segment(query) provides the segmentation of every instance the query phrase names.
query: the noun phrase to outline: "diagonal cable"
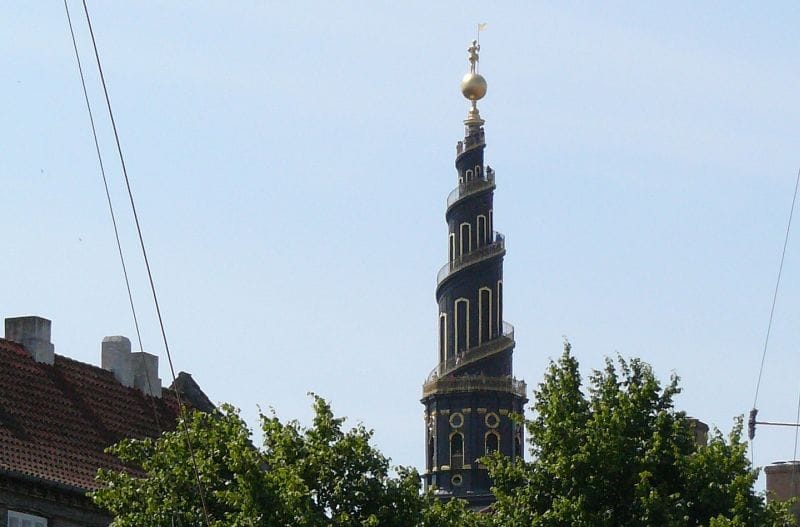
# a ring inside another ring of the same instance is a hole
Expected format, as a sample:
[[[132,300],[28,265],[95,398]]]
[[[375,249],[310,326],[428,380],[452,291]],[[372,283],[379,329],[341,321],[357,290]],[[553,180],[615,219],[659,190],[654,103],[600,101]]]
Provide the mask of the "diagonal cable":
[[[757,406],[758,396],[764,369],[770,334],[774,316],[775,307],[781,279],[790,232],[796,200],[800,183],[800,169],[798,172],[785,235],[775,287],[773,295],[768,324],[763,349],[757,382],[753,406],[754,410]]]
[[[161,333],[173,381],[173,389],[182,419],[181,418],[182,428],[190,455],[206,525],[210,527],[211,523],[207,507],[204,489],[201,480],[195,453],[191,441],[188,428],[188,420],[185,408],[177,386],[174,366],[170,351],[150,265],[147,253],[127,171],[117,128],[95,38],[86,0],[83,0],[83,8],[90,33],[96,61],[104,93],[106,104],[114,135],[117,149],[125,181],[142,253],[157,314]]]
[[[127,268],[121,244],[114,206],[111,197],[95,124],[84,75],[67,0],[64,0],[64,4],[71,37],[85,101],[91,126],[95,149],[103,182],[105,193],[113,227],[116,243],[124,277],[130,307],[140,350],[144,351],[140,328],[132,294]],[[162,428],[155,402],[151,397],[151,402],[156,426],[160,434]],[[153,393],[150,376],[146,375],[149,393]],[[144,363],[144,355],[141,359]]]

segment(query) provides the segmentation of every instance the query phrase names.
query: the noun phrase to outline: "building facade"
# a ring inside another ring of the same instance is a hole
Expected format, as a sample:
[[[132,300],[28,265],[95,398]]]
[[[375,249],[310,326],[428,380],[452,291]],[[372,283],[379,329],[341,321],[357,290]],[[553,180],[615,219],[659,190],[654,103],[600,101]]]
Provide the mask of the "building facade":
[[[461,82],[462,93],[472,103],[466,119],[464,140],[458,142],[456,159],[457,185],[448,197],[446,209],[448,261],[438,273],[436,291],[438,307],[438,363],[424,383],[422,402],[425,408],[426,469],[424,474],[426,488],[433,488],[442,498],[457,497],[465,499],[475,508],[492,503],[491,484],[487,469],[478,461],[484,456],[498,451],[508,457],[522,457],[524,449],[523,427],[512,415],[522,415],[526,401],[526,384],[513,377],[514,328],[503,320],[503,261],[506,251],[504,235],[494,231],[493,197],[495,188],[495,173],[484,161],[485,140],[484,121],[479,114],[477,103],[486,93],[486,81],[478,72],[479,43],[474,42],[469,49],[470,71]]]
[[[51,339],[51,321],[40,317],[26,316],[5,319],[5,338],[0,338],[0,527],[106,527],[113,519],[94,506],[87,493],[98,488],[95,478],[98,468],[135,471],[104,450],[124,438],[156,437],[164,431],[173,429],[180,413],[172,390],[178,390],[187,406],[204,411],[212,411],[213,405],[188,374],[181,372],[172,387],[163,389],[158,375],[158,358],[150,354],[131,351],[130,341],[122,336],[106,337],[101,344],[101,367],[90,365],[56,354]]]

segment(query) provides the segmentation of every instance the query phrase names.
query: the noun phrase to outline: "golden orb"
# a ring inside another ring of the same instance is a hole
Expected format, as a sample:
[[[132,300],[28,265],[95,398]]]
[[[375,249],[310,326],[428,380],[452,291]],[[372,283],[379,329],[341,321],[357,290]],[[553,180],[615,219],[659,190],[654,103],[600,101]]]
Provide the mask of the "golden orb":
[[[468,73],[461,79],[461,90],[464,97],[472,101],[477,101],[484,97],[487,91],[487,82],[480,74],[474,73]]]

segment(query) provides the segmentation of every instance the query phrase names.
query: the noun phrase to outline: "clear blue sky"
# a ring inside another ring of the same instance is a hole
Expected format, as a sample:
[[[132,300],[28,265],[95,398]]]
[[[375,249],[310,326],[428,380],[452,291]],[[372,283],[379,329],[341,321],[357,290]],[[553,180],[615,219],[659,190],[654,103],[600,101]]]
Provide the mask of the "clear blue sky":
[[[213,400],[232,402],[254,426],[258,407],[274,407],[281,417],[308,419],[310,390],[332,400],[335,411],[376,429],[375,442],[395,463],[420,466],[424,460],[421,385],[436,360],[435,274],[446,257],[445,196],[457,184],[453,161],[467,107],[457,85],[467,66],[465,50],[478,21],[490,24],[482,36],[481,70],[490,86],[480,110],[487,121],[487,159],[498,175],[494,225],[507,236],[505,317],[516,326],[515,373],[535,385],[567,334],[586,373],[617,353],[648,360],[664,380],[674,371],[683,378],[678,406],[727,432],[734,417],[750,409],[796,171],[799,167],[798,3],[750,4],[679,2],[658,5],[637,3],[407,2],[398,3],[136,2],[90,1],[90,7],[177,368],[191,372]],[[1,316],[36,314],[51,318],[56,352],[97,365],[102,336],[134,333],[62,3],[11,1],[0,7],[0,57],[3,125],[0,129],[0,223],[3,229]],[[796,226],[790,243],[759,403],[763,419],[790,421],[795,417],[800,366],[800,241]],[[101,140],[118,208],[147,350],[161,355],[164,382],[169,378],[106,118],[99,117]],[[792,457],[794,431],[760,429],[754,458],[759,465]],[[102,102],[79,2],[70,1],[97,114]]]

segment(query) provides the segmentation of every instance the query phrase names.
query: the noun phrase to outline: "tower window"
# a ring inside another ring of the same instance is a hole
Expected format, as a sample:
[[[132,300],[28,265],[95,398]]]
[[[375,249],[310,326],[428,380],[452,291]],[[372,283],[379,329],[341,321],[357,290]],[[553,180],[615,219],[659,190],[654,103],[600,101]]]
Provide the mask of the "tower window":
[[[499,280],[497,284],[497,297],[496,318],[496,322],[497,332],[500,333],[502,332],[502,312],[503,290],[503,281]]]
[[[470,252],[472,248],[471,239],[471,225],[468,223],[462,223],[460,226],[460,255],[462,256],[465,254]]]
[[[487,218],[483,215],[479,215],[477,218],[477,248],[487,244],[487,238],[488,240],[487,231]]]
[[[464,453],[464,446],[463,435],[459,432],[454,432],[450,437],[450,467],[456,469],[463,467]]]
[[[450,233],[449,236],[449,261],[452,262],[455,258],[456,254],[455,243],[455,233]]]
[[[514,437],[514,448],[513,457],[522,457],[521,440],[519,436]]]
[[[455,353],[459,353],[465,351],[469,348],[469,300],[464,298],[460,298],[455,301]]]
[[[480,165],[476,165],[474,171],[476,179],[480,179],[481,177],[481,167]]]
[[[440,359],[440,363],[445,362],[447,353],[447,317],[446,313],[441,313],[439,319],[439,339]]]
[[[487,456],[499,450],[499,442],[500,438],[498,433],[494,431],[486,432],[485,441],[485,452]]]
[[[456,412],[450,415],[449,421],[450,425],[454,428],[460,428],[464,423],[464,416],[460,412]]]
[[[500,420],[497,414],[493,412],[488,412],[485,417],[485,423],[487,427],[492,428],[497,428],[500,422]]]
[[[492,309],[492,292],[490,288],[486,287],[482,287],[479,291],[479,344],[489,340],[491,331],[492,319],[491,313]]]
[[[473,177],[473,172],[471,169],[467,169],[469,170],[466,170],[465,175],[466,182],[468,182],[472,181]]]
[[[430,435],[428,442],[428,457],[427,455],[428,466],[429,470],[435,466],[435,439],[433,435]]]

